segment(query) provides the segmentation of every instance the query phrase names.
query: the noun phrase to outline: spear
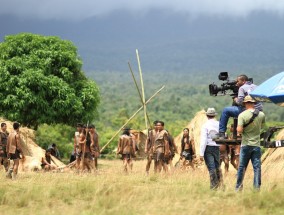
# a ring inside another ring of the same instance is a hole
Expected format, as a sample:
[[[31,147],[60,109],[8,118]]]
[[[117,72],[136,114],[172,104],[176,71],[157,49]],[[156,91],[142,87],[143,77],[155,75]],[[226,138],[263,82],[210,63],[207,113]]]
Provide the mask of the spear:
[[[114,135],[101,149],[100,152],[101,153],[106,147],[117,135],[133,118],[137,115],[139,111],[143,109],[144,105],[143,105],[130,117],[124,124]],[[145,105],[149,103],[160,91],[164,89],[165,86],[162,86],[159,90],[148,99],[145,103]]]
[[[130,71],[132,75],[132,77],[134,81],[136,87],[139,94],[140,99],[142,104],[144,104],[142,96],[140,91],[135,77],[133,71],[131,67],[130,62],[128,62],[128,64]],[[149,118],[148,113],[146,113],[147,119],[150,126],[152,129],[151,123]]]

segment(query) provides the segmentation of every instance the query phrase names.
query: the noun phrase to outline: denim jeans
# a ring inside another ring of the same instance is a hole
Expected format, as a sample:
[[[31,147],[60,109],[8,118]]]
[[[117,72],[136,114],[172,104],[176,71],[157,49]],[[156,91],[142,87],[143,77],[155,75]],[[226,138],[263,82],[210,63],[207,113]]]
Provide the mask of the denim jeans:
[[[205,163],[208,169],[210,177],[210,189],[216,189],[220,185],[222,174],[220,168],[220,151],[218,146],[206,146],[204,157]]]
[[[227,124],[230,117],[238,117],[239,114],[243,111],[243,107],[237,106],[229,106],[224,108],[220,117],[219,128],[219,132],[223,132],[225,133],[227,129]]]
[[[253,185],[255,189],[260,189],[261,183],[261,148],[257,146],[242,146],[241,149],[240,154],[239,169],[238,167],[237,177],[236,190],[241,190],[243,186],[243,181],[245,173],[246,170],[249,162],[249,160],[251,160],[253,167],[254,172],[254,176]]]

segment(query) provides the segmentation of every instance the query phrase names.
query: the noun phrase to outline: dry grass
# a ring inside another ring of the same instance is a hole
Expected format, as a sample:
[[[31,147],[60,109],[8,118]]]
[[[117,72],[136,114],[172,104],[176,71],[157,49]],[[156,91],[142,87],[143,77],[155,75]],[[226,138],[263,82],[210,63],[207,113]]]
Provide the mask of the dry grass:
[[[100,160],[100,170],[95,174],[78,175],[74,173],[20,173],[17,181],[12,181],[5,179],[3,169],[0,176],[1,183],[0,192],[0,214],[86,214],[213,214],[284,214],[284,185],[283,181],[275,181],[271,178],[264,177],[261,191],[257,193],[252,191],[252,174],[250,170],[245,178],[245,190],[238,194],[234,190],[236,170],[231,169],[229,174],[225,177],[224,182],[226,186],[224,190],[212,191],[209,190],[209,177],[207,171],[200,169],[193,171],[182,172],[177,170],[170,175],[161,174],[157,175],[151,174],[147,177],[144,172],[145,161],[135,161],[133,172],[126,175],[122,171],[122,164],[120,160],[110,161],[104,160]]]

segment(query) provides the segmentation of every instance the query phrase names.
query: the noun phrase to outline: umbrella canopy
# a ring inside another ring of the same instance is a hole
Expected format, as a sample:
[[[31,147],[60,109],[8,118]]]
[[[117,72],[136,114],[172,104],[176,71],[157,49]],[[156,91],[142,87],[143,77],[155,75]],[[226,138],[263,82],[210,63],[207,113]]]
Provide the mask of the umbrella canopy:
[[[249,94],[255,99],[255,100],[263,102],[272,102],[280,106],[283,106],[284,108],[284,72],[282,72],[275,75],[267,80],[261,84],[254,90]]]

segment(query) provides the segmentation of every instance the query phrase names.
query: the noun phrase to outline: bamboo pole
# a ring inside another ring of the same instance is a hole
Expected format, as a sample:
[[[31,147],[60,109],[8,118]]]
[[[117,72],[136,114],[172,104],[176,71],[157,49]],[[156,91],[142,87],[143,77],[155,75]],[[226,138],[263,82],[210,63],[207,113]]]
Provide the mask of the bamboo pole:
[[[142,91],[142,95],[143,105],[144,113],[145,123],[146,129],[148,129],[147,120],[147,114],[145,100],[144,84],[143,82],[142,69],[141,70],[140,60],[139,56],[138,49],[136,49],[137,60],[138,62],[138,66],[140,77]]]
[[[143,109],[144,105],[143,105],[129,118],[123,125],[113,136],[101,149],[100,152],[101,153],[106,147],[117,135],[133,118],[137,115],[139,111]],[[160,91],[164,89],[165,86],[162,86],[159,90],[148,99],[145,103],[145,105],[149,103]]]
[[[143,101],[143,99],[139,88],[135,77],[131,66],[129,61],[128,64],[130,71],[132,75],[132,77],[134,81],[135,85],[139,95],[142,105],[144,104]],[[147,119],[150,126],[152,128],[150,119],[149,118],[147,111],[146,113]]]

